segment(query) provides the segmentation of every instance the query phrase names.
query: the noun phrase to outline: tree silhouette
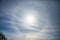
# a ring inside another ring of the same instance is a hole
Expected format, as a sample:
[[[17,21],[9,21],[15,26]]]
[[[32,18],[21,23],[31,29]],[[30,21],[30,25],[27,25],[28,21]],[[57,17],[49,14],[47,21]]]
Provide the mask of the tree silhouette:
[[[7,38],[5,38],[5,36],[1,31],[0,34],[0,40],[7,40]]]

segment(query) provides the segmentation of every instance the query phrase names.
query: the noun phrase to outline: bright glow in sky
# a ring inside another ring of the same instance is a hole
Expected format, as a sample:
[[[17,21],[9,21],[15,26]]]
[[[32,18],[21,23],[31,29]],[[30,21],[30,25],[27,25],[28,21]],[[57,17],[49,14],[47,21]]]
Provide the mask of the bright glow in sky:
[[[26,24],[30,25],[34,25],[35,21],[36,21],[34,16],[29,14],[30,15],[25,15],[27,16],[23,18],[26,18],[24,19]]]
[[[22,18],[24,26],[27,26],[25,28],[29,27],[30,29],[31,26],[35,26],[37,23],[37,16],[36,18],[37,14],[36,16],[37,11],[33,9],[27,8],[29,9],[25,9],[23,10],[23,14]]]

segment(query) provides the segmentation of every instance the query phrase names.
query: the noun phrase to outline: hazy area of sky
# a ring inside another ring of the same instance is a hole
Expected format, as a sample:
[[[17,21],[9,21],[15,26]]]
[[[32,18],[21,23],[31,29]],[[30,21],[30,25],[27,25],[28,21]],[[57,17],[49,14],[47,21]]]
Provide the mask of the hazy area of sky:
[[[7,39],[10,40],[59,40],[60,39],[59,36],[60,38],[59,32],[60,34],[59,27],[60,22],[59,19],[59,1],[55,0],[56,1],[52,0],[54,1],[46,0],[2,0],[1,3],[1,7],[0,11],[1,9],[0,14],[0,31],[6,34]],[[33,21],[29,19],[32,18],[33,20]],[[28,18],[27,19],[26,18],[27,16]],[[25,21],[25,18],[26,20],[28,21]],[[29,22],[30,21],[32,22]]]

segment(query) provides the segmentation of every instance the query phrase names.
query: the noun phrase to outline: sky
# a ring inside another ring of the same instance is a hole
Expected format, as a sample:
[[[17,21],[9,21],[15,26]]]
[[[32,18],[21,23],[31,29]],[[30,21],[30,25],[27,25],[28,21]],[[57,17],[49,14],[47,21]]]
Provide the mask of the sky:
[[[59,36],[60,38],[60,33],[59,35],[60,31],[60,20],[59,15],[60,17],[59,10],[59,1],[57,0],[1,0],[0,3],[0,32],[3,32],[8,40],[60,40]]]

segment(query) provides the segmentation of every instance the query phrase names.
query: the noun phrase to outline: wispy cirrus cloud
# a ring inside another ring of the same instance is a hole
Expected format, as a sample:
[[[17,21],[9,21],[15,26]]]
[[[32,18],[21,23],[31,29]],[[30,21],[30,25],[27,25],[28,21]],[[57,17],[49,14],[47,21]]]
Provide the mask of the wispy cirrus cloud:
[[[25,1],[23,0],[23,1],[8,1],[8,2],[7,1],[2,1],[3,3],[1,4],[2,5],[2,9],[0,14],[0,31],[4,32],[6,34],[6,36],[8,38],[8,40],[28,40],[29,38],[30,40],[54,40],[59,38],[59,36],[55,36],[59,34],[57,31],[59,31],[59,30],[57,30],[58,28],[57,26],[58,24],[56,25],[53,24],[60,20],[57,20],[57,18],[58,16],[55,15],[58,11],[53,9],[59,9],[57,8],[59,6],[57,5],[58,4],[56,1]],[[25,16],[23,16],[29,13],[27,11],[34,11],[34,13],[33,13],[35,15],[35,18],[37,19],[37,22],[35,26],[29,25],[28,24],[24,23],[24,20],[23,19]],[[52,20],[55,20],[51,18],[56,16],[56,20],[53,22]],[[51,10],[53,10],[53,12]],[[53,16],[52,14],[54,14]],[[53,8],[53,7],[55,7]],[[51,16],[52,15],[52,17]],[[57,6],[56,5],[57,5]],[[55,13],[55,14],[54,14]],[[52,21],[52,22],[51,22]],[[55,29],[56,29],[56,30]],[[57,32],[57,33],[56,33]]]

